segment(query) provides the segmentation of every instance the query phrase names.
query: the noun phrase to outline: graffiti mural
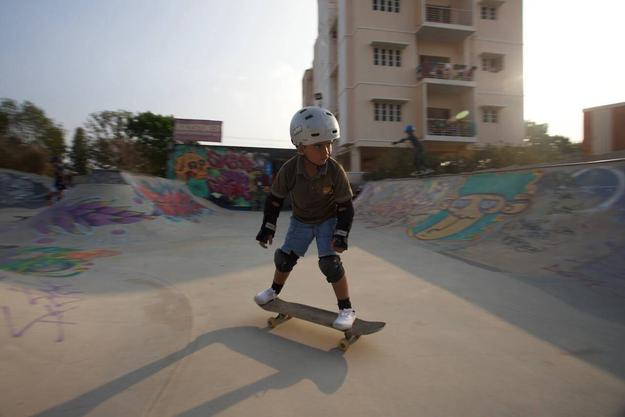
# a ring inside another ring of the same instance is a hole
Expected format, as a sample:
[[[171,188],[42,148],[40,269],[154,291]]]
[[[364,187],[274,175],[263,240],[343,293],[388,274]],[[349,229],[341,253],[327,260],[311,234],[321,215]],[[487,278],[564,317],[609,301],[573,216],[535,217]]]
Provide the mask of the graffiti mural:
[[[189,221],[196,222],[200,221],[202,215],[214,213],[214,211],[199,204],[189,192],[173,182],[168,180],[163,180],[156,178],[139,178],[133,178],[131,184],[138,198],[137,203],[147,200],[151,202],[154,206],[153,216],[163,216],[169,220],[176,221]]]
[[[421,216],[428,215],[437,209],[437,203],[461,183],[462,178],[453,178],[437,179],[431,178],[419,182],[411,181],[392,181],[367,184],[355,202],[356,215],[365,219],[369,225],[374,227],[394,225],[406,226]]]
[[[437,240],[441,239],[462,240],[473,240],[478,238],[497,222],[504,220],[506,216],[519,214],[527,209],[530,205],[532,197],[535,192],[535,184],[543,174],[538,171],[478,174],[466,178],[465,183],[453,194],[445,198],[439,206],[439,210],[432,214],[422,221],[409,227],[407,234],[421,240]]]
[[[169,163],[168,177],[184,181],[194,195],[211,200],[223,207],[245,209],[261,209],[267,192],[270,186],[273,167],[271,161],[261,153],[223,147],[208,147],[181,145],[177,145]]]
[[[103,249],[84,250],[58,247],[23,247],[12,245],[0,245],[0,270],[14,272],[26,275],[53,277],[70,277],[75,276],[89,269],[94,264],[90,261],[95,258],[114,256],[120,254],[118,251]]]
[[[12,207],[37,208],[47,205],[47,200],[46,198],[50,190],[47,185],[42,182],[32,179],[26,175],[22,175],[16,172],[12,172],[5,170],[0,170],[0,195],[2,195],[0,202],[0,207]]]
[[[91,232],[93,228],[110,225],[118,225],[135,223],[144,220],[150,220],[154,218],[137,211],[130,210],[124,206],[114,206],[112,201],[105,201],[93,196],[75,201],[61,201],[48,209],[41,212],[30,220],[30,224],[40,233],[45,234],[56,233],[87,234]]]
[[[56,331],[55,342],[63,342],[65,338],[64,327],[77,323],[65,320],[65,315],[68,311],[76,309],[78,304],[82,299],[82,292],[72,288],[71,284],[63,284],[44,282],[32,289],[25,285],[21,287],[9,287],[8,290],[12,295],[5,297],[5,301],[0,304],[0,309],[9,332],[12,337],[22,337],[38,325],[53,326]]]
[[[589,282],[597,279],[592,277],[613,277],[612,282],[616,282],[619,275],[624,276],[620,261],[625,243],[625,169],[613,166],[596,166],[563,168],[549,172],[538,182],[535,201],[531,210],[518,219],[507,223],[499,232],[497,238],[494,242],[518,254],[530,254],[535,257],[545,256],[543,269],[567,277],[583,278]],[[597,274],[588,272],[597,270]],[[612,267],[612,272],[606,273]]]
[[[445,254],[502,270],[530,276],[557,275],[565,279],[573,279],[595,289],[607,290],[618,296],[625,296],[625,271],[623,264],[625,249],[625,163],[590,163],[581,165],[544,167],[522,171],[494,172],[416,180],[392,180],[369,183],[355,202],[356,212],[360,219],[371,227],[400,226],[420,243]],[[434,180],[442,183],[438,188],[441,192],[435,193]]]

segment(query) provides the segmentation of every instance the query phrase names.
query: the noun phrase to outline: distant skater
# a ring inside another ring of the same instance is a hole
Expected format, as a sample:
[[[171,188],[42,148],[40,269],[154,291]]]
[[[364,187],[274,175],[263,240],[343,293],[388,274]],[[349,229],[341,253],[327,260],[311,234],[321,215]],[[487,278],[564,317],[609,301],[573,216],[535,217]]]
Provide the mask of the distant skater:
[[[421,142],[414,134],[414,126],[409,124],[405,127],[404,132],[407,136],[397,141],[393,141],[392,144],[395,145],[400,144],[406,141],[410,141],[413,147],[414,151],[414,156],[415,174],[433,172],[427,168],[425,161],[424,148]]]
[[[59,157],[52,157],[50,161],[51,161],[53,165],[53,169],[54,191],[50,192],[47,197],[48,201],[48,205],[53,205],[53,200],[60,201],[63,197],[63,191],[67,188],[65,170],[64,166]]]

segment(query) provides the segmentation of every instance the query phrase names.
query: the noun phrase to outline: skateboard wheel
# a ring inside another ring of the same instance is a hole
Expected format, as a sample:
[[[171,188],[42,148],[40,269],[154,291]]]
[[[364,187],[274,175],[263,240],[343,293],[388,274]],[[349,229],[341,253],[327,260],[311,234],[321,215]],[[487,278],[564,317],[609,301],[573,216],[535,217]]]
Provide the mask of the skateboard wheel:
[[[345,339],[343,339],[339,342],[339,346],[338,346],[343,352],[347,351],[350,345],[349,341]]]
[[[277,324],[277,322],[276,318],[272,317],[267,320],[268,327],[269,326],[271,328],[275,328]]]

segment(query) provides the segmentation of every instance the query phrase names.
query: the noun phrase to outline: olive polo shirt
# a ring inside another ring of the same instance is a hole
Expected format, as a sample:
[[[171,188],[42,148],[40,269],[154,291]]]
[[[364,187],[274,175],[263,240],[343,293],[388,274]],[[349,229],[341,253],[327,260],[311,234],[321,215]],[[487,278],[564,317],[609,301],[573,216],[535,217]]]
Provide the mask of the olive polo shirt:
[[[304,168],[304,156],[296,155],[285,163],[278,172],[271,189],[272,194],[279,198],[285,198],[290,194],[294,218],[304,223],[311,224],[321,223],[331,218],[336,217],[337,203],[342,203],[352,199],[353,195],[345,172],[341,165],[333,158],[329,158],[326,163],[318,169],[317,174],[313,178],[309,177]]]

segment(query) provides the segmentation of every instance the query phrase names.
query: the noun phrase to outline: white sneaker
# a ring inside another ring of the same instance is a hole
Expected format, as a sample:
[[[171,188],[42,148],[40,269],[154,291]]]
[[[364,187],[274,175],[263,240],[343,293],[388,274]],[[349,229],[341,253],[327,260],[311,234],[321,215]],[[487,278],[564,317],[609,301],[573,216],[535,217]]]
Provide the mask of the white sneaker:
[[[263,305],[273,300],[277,297],[277,295],[274,290],[270,287],[270,288],[260,292],[254,297],[254,301],[259,305]]]
[[[333,327],[340,330],[347,330],[351,328],[356,318],[355,311],[350,308],[346,309],[340,309],[337,319],[333,323]]]

